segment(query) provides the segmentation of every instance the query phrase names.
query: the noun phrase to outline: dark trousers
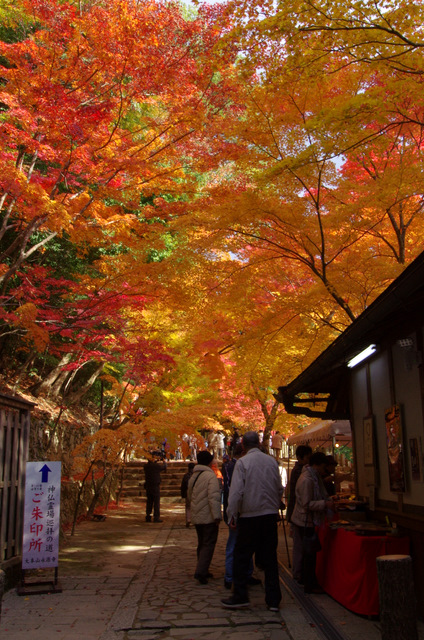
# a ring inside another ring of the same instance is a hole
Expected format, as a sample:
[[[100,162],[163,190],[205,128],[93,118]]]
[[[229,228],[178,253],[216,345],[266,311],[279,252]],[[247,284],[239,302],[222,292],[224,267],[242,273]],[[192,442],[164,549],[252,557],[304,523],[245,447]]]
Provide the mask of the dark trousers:
[[[197,564],[195,572],[195,576],[203,577],[206,578],[209,570],[218,537],[219,525],[213,522],[208,524],[196,524],[195,526],[198,540],[197,553]]]
[[[302,568],[302,574],[304,587],[304,591],[307,593],[318,586],[316,575],[316,552],[306,553],[303,549]],[[302,542],[305,535],[310,536],[314,533],[316,527],[298,527]]]
[[[147,496],[146,509],[146,518],[150,518],[153,508],[154,520],[160,519],[160,488],[158,485],[157,487],[147,488],[146,491]]]
[[[249,573],[249,565],[254,553],[265,573],[265,599],[268,606],[279,606],[281,599],[277,558],[278,535],[277,522],[278,518],[276,514],[238,519],[237,538],[234,551],[233,583],[234,591],[234,599],[239,602],[248,602],[247,582]]]

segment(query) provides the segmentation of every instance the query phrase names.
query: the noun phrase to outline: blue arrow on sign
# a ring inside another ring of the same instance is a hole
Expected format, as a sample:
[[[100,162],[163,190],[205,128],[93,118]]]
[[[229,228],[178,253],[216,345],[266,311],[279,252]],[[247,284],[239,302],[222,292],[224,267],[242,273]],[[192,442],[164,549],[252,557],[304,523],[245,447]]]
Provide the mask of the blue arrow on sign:
[[[48,475],[51,471],[51,469],[45,464],[40,470],[39,472],[42,474],[42,483],[47,483],[48,481]]]

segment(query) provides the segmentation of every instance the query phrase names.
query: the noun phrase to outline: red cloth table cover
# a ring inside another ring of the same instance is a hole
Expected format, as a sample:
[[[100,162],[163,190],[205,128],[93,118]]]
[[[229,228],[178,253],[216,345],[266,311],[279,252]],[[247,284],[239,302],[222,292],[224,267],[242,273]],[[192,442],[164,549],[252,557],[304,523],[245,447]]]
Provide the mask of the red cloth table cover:
[[[379,599],[376,558],[383,555],[392,554],[409,554],[409,540],[406,536],[400,538],[389,536],[360,536],[351,531],[324,527],[319,530],[322,549],[317,555],[316,574],[319,583],[326,593],[354,613],[365,615],[379,615]]]

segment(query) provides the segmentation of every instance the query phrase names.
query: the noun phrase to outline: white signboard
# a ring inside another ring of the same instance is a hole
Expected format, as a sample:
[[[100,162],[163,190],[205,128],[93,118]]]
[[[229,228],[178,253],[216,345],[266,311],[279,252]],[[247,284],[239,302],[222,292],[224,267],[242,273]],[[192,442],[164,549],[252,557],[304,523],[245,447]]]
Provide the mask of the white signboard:
[[[52,462],[27,462],[26,469],[25,500],[23,537],[22,568],[26,570],[32,569],[58,567],[59,547],[60,501],[61,471],[61,462]]]

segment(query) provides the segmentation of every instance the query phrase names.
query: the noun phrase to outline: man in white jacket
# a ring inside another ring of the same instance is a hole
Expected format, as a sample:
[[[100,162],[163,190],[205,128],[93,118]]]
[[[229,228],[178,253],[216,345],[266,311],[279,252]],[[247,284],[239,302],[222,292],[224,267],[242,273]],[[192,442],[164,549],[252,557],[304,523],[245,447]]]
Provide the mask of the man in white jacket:
[[[248,576],[249,564],[254,553],[259,556],[265,575],[265,597],[266,603],[271,611],[278,611],[281,598],[277,559],[278,531],[277,527],[283,489],[277,461],[271,456],[262,452],[259,448],[259,434],[253,431],[245,433],[241,442],[246,453],[237,463],[234,469],[229,494],[227,513],[229,526],[237,527],[237,538],[234,553],[233,584],[233,597],[221,600],[222,605],[227,608],[239,608],[249,606],[248,591]]]
[[[198,540],[197,553],[197,564],[194,576],[201,584],[207,584],[210,575],[209,568],[216,545],[221,517],[221,486],[219,481],[211,467],[213,456],[207,451],[199,451],[197,455],[197,464],[189,481],[187,497],[190,505],[191,515],[191,521],[195,526]]]

